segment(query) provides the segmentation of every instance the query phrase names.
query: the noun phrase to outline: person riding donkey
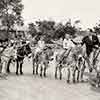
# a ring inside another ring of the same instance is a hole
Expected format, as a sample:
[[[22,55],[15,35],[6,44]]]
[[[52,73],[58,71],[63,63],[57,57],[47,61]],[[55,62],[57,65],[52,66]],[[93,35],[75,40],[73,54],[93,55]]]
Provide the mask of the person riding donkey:
[[[81,45],[83,46],[84,44],[86,48],[86,54],[85,52],[84,58],[85,58],[89,68],[89,70],[91,73],[93,69],[95,64],[94,59],[95,61],[95,56],[97,52],[96,53],[97,49],[99,49],[100,44],[97,34],[95,33],[91,30],[89,30],[89,34],[84,37],[83,37]],[[92,58],[92,59],[91,60],[91,58]],[[92,62],[92,63],[91,64],[91,62]]]
[[[43,50],[45,47],[45,45],[44,36],[41,36],[39,41],[37,43],[35,53],[35,58],[37,54],[41,54]]]
[[[66,34],[64,39],[63,42],[63,46],[64,52],[63,52],[61,61],[63,61],[64,58],[67,57],[72,49],[72,48],[76,47],[75,46],[71,38],[72,38],[71,35],[67,34]]]

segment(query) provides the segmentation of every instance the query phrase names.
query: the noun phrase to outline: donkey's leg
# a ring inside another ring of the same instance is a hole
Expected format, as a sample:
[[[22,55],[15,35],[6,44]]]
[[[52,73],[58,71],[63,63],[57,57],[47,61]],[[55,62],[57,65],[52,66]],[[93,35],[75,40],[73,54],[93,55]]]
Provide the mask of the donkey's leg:
[[[68,68],[67,71],[68,71],[67,78],[67,83],[71,82],[70,81],[70,68]]]
[[[7,61],[5,61],[4,64],[4,74],[7,74],[7,71],[6,73],[7,69]]]
[[[33,76],[35,73],[35,61],[33,57],[32,59],[32,63],[33,71]]]
[[[33,76],[35,73],[35,62],[33,60]]]
[[[44,77],[46,77],[46,71],[48,67],[48,63],[46,62],[44,65]]]
[[[2,69],[3,65],[1,61],[0,63],[0,73],[2,73]]]
[[[81,73],[80,77],[82,82],[83,82],[83,76],[86,66],[84,61],[83,67],[82,65]]]
[[[90,74],[93,70],[89,57],[87,57],[86,60],[87,63],[89,68],[89,69]]]
[[[2,73],[2,68],[3,66],[2,61],[0,56],[0,73]]]
[[[78,70],[77,75],[77,82],[79,82],[80,74],[80,70],[78,68],[77,72]]]
[[[47,68],[45,66],[44,71],[44,77],[46,77],[46,72]]]
[[[22,76],[23,72],[22,69],[23,61],[21,61],[20,64],[20,73]]]
[[[40,77],[42,77],[43,68],[43,64],[40,64]]]
[[[55,72],[55,79],[57,79],[57,73],[58,67],[56,65]]]
[[[9,73],[10,73],[10,67],[9,69],[12,59],[9,59],[7,63],[7,68],[6,72]]]
[[[39,64],[37,62],[36,67],[36,75],[38,75],[38,70]]]
[[[60,76],[59,78],[61,81],[62,77],[62,66],[59,67],[59,72]]]
[[[76,66],[77,74],[76,79],[77,77],[77,82],[79,82],[80,75],[80,71],[82,58],[80,56],[76,62]]]
[[[16,75],[18,75],[19,66],[19,62],[20,61],[16,60],[16,64],[17,62],[16,67]]]
[[[76,66],[77,74],[77,82],[79,82],[80,75],[80,71],[81,67],[82,66],[80,60]]]
[[[76,72],[76,68],[74,69],[73,70],[73,83],[75,83]]]

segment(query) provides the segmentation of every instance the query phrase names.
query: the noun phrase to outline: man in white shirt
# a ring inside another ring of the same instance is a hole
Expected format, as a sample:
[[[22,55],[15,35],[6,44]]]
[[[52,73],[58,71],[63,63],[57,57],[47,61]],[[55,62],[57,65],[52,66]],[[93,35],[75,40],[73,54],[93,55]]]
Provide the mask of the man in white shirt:
[[[68,33],[67,35],[66,33],[65,38],[63,41],[63,48],[65,49],[69,49],[75,47],[74,43],[72,42],[71,37]]]

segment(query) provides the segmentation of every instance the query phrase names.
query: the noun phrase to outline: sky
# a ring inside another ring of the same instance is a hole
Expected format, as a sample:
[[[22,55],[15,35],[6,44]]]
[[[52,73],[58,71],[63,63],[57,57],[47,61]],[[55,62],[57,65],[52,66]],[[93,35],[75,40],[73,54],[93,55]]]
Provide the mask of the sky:
[[[72,22],[72,23],[76,20],[81,20],[81,27],[85,29],[88,28],[90,28],[96,25],[96,23],[98,23],[100,19],[100,0],[22,0],[22,2],[24,5],[24,9],[22,13],[23,18],[24,16],[25,23],[33,22],[34,21],[40,18],[41,19],[45,19],[56,20],[57,22],[62,21],[60,22],[64,22],[70,18],[71,18]]]

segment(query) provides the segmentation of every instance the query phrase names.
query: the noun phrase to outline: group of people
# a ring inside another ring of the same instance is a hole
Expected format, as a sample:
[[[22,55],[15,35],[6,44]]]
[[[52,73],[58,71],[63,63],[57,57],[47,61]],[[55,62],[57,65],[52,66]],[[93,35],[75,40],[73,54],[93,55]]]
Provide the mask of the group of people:
[[[81,56],[84,58],[88,65],[89,70],[91,73],[94,68],[95,70],[95,60],[99,51],[100,44],[97,34],[90,31],[89,34],[84,37],[83,38],[81,42],[79,43],[78,41],[78,43],[75,41],[74,41],[72,36],[68,34],[66,34],[64,40],[63,38],[62,46],[64,51],[63,51],[61,59],[62,61],[64,57],[69,54],[72,48],[75,48],[75,45],[79,45],[80,43],[81,47],[84,45],[85,45],[86,50],[84,54]],[[2,63],[6,62],[2,59],[4,57],[8,59],[10,58],[8,57],[13,57],[13,55],[16,59],[18,55],[17,54],[16,48],[17,49],[21,47],[22,47],[27,44],[26,40],[22,41],[24,40],[13,41],[15,40],[11,40],[8,42],[9,41],[3,42],[0,44],[0,72],[2,72]],[[34,57],[36,57],[36,55],[42,52],[46,47],[45,38],[44,36],[40,36],[40,38],[34,46],[33,48],[35,48]],[[7,61],[4,66],[7,66],[7,62],[8,63]],[[53,40],[54,44],[56,43]],[[92,57],[92,62],[91,59],[91,55]],[[7,56],[9,55],[10,53],[10,56]],[[4,68],[7,69],[7,67]],[[6,50],[6,54],[5,52]],[[8,51],[8,55],[7,54]]]

